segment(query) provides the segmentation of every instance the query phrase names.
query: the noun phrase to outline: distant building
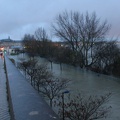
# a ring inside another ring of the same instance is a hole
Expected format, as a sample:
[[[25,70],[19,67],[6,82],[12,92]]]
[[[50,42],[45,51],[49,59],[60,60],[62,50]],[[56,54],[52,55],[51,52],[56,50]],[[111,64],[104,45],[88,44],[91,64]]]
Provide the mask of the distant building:
[[[19,48],[22,48],[22,41],[17,41],[13,40],[9,37],[6,39],[1,39],[0,42],[0,49],[5,50],[8,52],[11,51],[11,47],[15,46]]]
[[[25,49],[21,46],[11,46],[8,51],[8,53],[18,53],[24,50]]]

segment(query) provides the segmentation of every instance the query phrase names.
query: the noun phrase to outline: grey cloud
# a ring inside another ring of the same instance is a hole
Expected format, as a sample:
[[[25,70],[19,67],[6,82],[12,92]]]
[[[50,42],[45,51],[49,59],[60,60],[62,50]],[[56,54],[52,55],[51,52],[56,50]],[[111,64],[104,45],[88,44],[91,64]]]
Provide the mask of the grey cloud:
[[[62,12],[65,10],[71,10],[78,11],[83,13],[87,11],[90,12],[91,12],[95,11],[98,16],[99,17],[103,19],[107,19],[109,23],[111,23],[113,27],[110,33],[118,35],[120,30],[120,29],[118,26],[120,20],[119,10],[120,12],[119,4],[119,0],[74,0],[0,0],[0,6],[1,4],[0,11],[0,39],[2,39],[2,37],[6,37],[10,35],[12,39],[21,39],[21,38],[24,34],[29,32],[32,33],[33,33],[36,28],[42,26],[46,28],[47,29],[49,29],[52,21],[54,22],[54,19],[57,14]]]

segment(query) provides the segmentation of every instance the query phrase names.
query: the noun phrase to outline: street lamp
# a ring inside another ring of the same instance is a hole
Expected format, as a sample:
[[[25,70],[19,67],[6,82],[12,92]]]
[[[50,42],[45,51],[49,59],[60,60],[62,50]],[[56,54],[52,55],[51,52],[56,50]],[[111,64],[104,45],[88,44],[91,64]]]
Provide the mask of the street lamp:
[[[64,120],[64,94],[66,94],[70,92],[67,90],[63,92],[62,93],[62,100],[63,106],[62,104],[63,112],[63,120]]]

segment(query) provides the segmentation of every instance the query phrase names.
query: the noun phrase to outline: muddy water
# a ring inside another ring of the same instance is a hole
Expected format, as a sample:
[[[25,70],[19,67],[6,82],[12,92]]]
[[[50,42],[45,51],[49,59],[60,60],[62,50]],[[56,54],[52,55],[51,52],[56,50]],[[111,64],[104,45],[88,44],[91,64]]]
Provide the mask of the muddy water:
[[[42,58],[38,57],[37,58],[39,62],[40,63],[44,63],[48,65],[48,67],[55,75],[63,77],[68,78],[71,80],[71,84],[69,84],[68,89],[71,93],[71,94],[82,93],[87,96],[92,95],[103,95],[110,92],[112,93],[112,95],[109,100],[107,104],[107,105],[112,107],[111,111],[109,115],[105,120],[120,120],[120,79],[112,76],[103,75],[96,73],[83,69],[77,68],[69,65],[63,64],[62,65],[62,72],[60,66],[61,65],[53,63],[52,66],[52,70],[51,68],[51,63],[46,60]],[[23,55],[17,55],[19,56],[14,56],[13,55],[14,59],[19,60],[19,58],[23,58],[27,59],[27,56]]]

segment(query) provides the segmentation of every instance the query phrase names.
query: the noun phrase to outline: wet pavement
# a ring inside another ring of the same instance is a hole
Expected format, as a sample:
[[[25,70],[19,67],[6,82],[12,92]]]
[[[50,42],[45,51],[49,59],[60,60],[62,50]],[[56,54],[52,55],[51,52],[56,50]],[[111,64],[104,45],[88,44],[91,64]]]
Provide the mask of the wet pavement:
[[[6,78],[4,68],[4,62],[3,58],[0,57],[0,120],[10,120],[10,117],[8,103],[7,99],[6,84]]]
[[[18,70],[12,62],[6,57],[5,56],[6,66],[8,78],[9,87],[11,100],[12,104],[12,108],[14,113],[14,119],[17,120],[59,120],[58,116],[55,113],[48,105],[45,101],[39,94],[28,82],[24,77]]]

